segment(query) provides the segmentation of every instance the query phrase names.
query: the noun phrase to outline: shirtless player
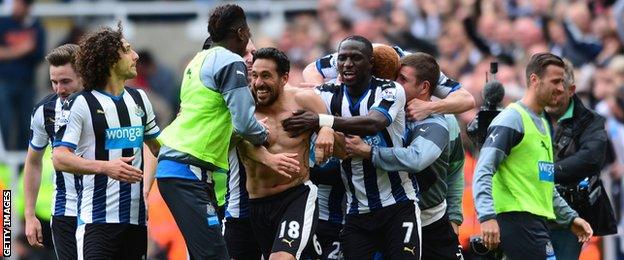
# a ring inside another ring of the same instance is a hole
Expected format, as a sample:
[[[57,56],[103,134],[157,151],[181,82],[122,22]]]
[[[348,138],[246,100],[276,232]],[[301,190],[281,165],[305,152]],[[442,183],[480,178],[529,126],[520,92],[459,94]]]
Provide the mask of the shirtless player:
[[[309,149],[311,132],[291,139],[283,130],[281,121],[291,116],[294,111],[304,109],[326,114],[326,107],[318,95],[311,91],[287,87],[289,66],[289,61],[284,53],[274,48],[263,48],[256,51],[252,71],[252,93],[256,101],[256,118],[267,118],[266,124],[273,129],[279,138],[268,139],[268,151],[274,154],[281,153],[295,153],[300,165],[298,174],[290,175],[275,172],[266,166],[250,159],[246,156],[250,153],[249,144],[241,146],[243,158],[241,158],[247,172],[246,188],[249,194],[249,208],[250,220],[254,234],[265,259],[300,259],[303,250],[312,238],[318,217],[318,210],[316,206],[317,188],[309,180]],[[333,151],[333,129],[324,127],[320,129],[316,143],[315,156],[318,161],[324,161]]]

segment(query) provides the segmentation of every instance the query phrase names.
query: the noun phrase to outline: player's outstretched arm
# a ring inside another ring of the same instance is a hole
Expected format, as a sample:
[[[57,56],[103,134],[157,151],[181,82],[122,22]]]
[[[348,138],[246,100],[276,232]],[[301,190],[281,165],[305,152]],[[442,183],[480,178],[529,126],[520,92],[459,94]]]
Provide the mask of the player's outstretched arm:
[[[25,212],[25,233],[30,245],[36,247],[43,247],[43,239],[41,223],[36,217],[35,212],[36,202],[41,182],[42,161],[43,155],[43,150],[36,150],[29,146],[24,167],[24,180]]]
[[[143,150],[144,168],[144,182],[143,193],[145,200],[148,197],[155,178],[155,174],[158,162],[157,159],[160,147],[160,143],[156,139],[144,140]]]
[[[93,160],[85,159],[76,155],[71,148],[64,146],[56,146],[53,151],[53,163],[56,170],[78,174],[88,175],[95,174],[102,174],[119,181],[132,183],[141,181],[143,178],[143,173],[141,170],[131,166],[134,156],[130,157],[121,157],[117,159],[109,161]]]
[[[275,172],[290,179],[293,175],[297,175],[300,171],[299,161],[297,159],[297,153],[286,153],[272,154],[263,146],[254,146],[249,141],[241,140],[237,147],[243,156],[257,163],[262,164],[270,168]]]
[[[346,134],[363,135],[372,135],[384,129],[387,125],[388,120],[381,112],[372,111],[366,116],[358,116],[346,118],[326,115],[324,116],[332,117],[332,127],[334,130],[342,132]],[[308,111],[300,110],[293,112],[293,116],[283,121],[282,125],[290,137],[296,137],[306,132],[315,130],[319,128],[319,114]]]
[[[446,98],[435,101],[425,101],[418,99],[413,99],[409,101],[406,110],[406,115],[409,120],[416,121],[420,121],[434,113],[443,114],[457,114],[465,112],[475,107],[475,98],[466,90],[462,88],[450,93]]]

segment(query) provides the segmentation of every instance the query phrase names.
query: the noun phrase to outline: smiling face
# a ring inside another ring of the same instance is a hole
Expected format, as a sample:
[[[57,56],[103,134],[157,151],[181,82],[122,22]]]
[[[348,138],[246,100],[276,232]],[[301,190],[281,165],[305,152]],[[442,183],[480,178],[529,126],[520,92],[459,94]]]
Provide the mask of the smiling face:
[[[121,78],[126,79],[130,79],[135,78],[137,74],[136,63],[139,57],[137,53],[132,49],[130,44],[124,39],[122,39],[122,48],[118,51],[120,58],[115,64],[113,68],[112,74],[116,75]]]
[[[365,44],[361,42],[353,40],[345,40],[340,45],[337,60],[337,66],[342,82],[348,86],[366,84],[371,75],[372,65],[372,57],[365,52]]]
[[[553,65],[549,65],[546,69],[543,76],[540,78],[534,74],[531,77],[532,84],[537,86],[536,92],[539,104],[544,107],[549,106],[558,106],[561,99],[560,96],[564,94],[564,68],[557,66]]]
[[[259,107],[269,106],[275,102],[283,91],[284,86],[288,80],[288,72],[283,75],[279,75],[277,71],[277,66],[276,62],[270,59],[255,59],[257,60],[253,63],[251,77],[252,78],[251,83],[252,93],[255,99],[256,103]]]

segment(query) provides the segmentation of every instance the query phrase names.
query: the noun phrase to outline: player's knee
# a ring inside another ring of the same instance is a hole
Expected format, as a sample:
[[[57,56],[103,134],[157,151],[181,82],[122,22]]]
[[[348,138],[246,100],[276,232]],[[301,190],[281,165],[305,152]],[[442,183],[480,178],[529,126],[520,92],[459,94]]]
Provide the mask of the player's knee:
[[[295,260],[295,256],[289,253],[280,251],[281,252],[275,252],[270,255],[269,260]]]

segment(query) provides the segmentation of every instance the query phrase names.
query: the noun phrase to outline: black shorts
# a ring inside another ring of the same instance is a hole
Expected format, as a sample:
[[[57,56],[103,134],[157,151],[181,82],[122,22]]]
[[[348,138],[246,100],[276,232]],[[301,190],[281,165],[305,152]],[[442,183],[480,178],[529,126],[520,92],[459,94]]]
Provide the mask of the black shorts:
[[[420,223],[420,211],[415,201],[405,201],[367,213],[355,215],[347,215],[345,221],[344,227],[340,234],[340,239],[343,252],[345,259],[373,259],[375,252],[382,252],[385,259],[420,259],[421,252]]]
[[[261,251],[265,259],[269,259],[270,254],[274,252],[286,252],[292,254],[296,259],[300,259],[305,247],[312,240],[316,227],[318,219],[317,196],[317,187],[309,181],[304,184],[296,186],[278,194],[266,197],[253,199],[249,199],[249,209],[251,225],[255,236],[260,246]]]
[[[51,219],[50,225],[52,233],[52,238],[54,245],[55,252],[57,259],[77,259],[76,235],[77,225],[77,217],[63,216],[52,216]]]
[[[500,234],[501,246],[504,254],[507,258],[512,260],[521,259],[554,259],[554,250],[551,241],[548,227],[544,218],[525,212],[509,212],[497,214],[496,219],[500,229]]]
[[[225,242],[222,233],[221,224],[216,212],[216,203],[213,185],[204,181],[173,178],[159,178],[157,183],[160,192],[163,198],[171,212],[184,238],[189,254],[191,260],[200,259],[229,259]]]
[[[224,236],[227,247],[228,253],[232,259],[250,260],[261,259],[261,254],[259,246],[255,239],[249,218],[226,218],[224,225],[225,225],[225,232]]]
[[[147,226],[142,226],[129,224],[107,223],[92,223],[79,225],[76,231],[77,249],[78,259],[145,259],[147,247]]]
[[[319,220],[318,225],[316,231],[316,236],[322,250],[321,259],[341,259],[341,254],[342,254],[339,236],[340,232],[342,229],[343,225],[323,220]]]
[[[452,227],[447,214],[445,214],[442,218],[426,226],[422,226],[422,259],[446,259],[450,260],[455,259],[463,259],[461,248],[458,238]]]

